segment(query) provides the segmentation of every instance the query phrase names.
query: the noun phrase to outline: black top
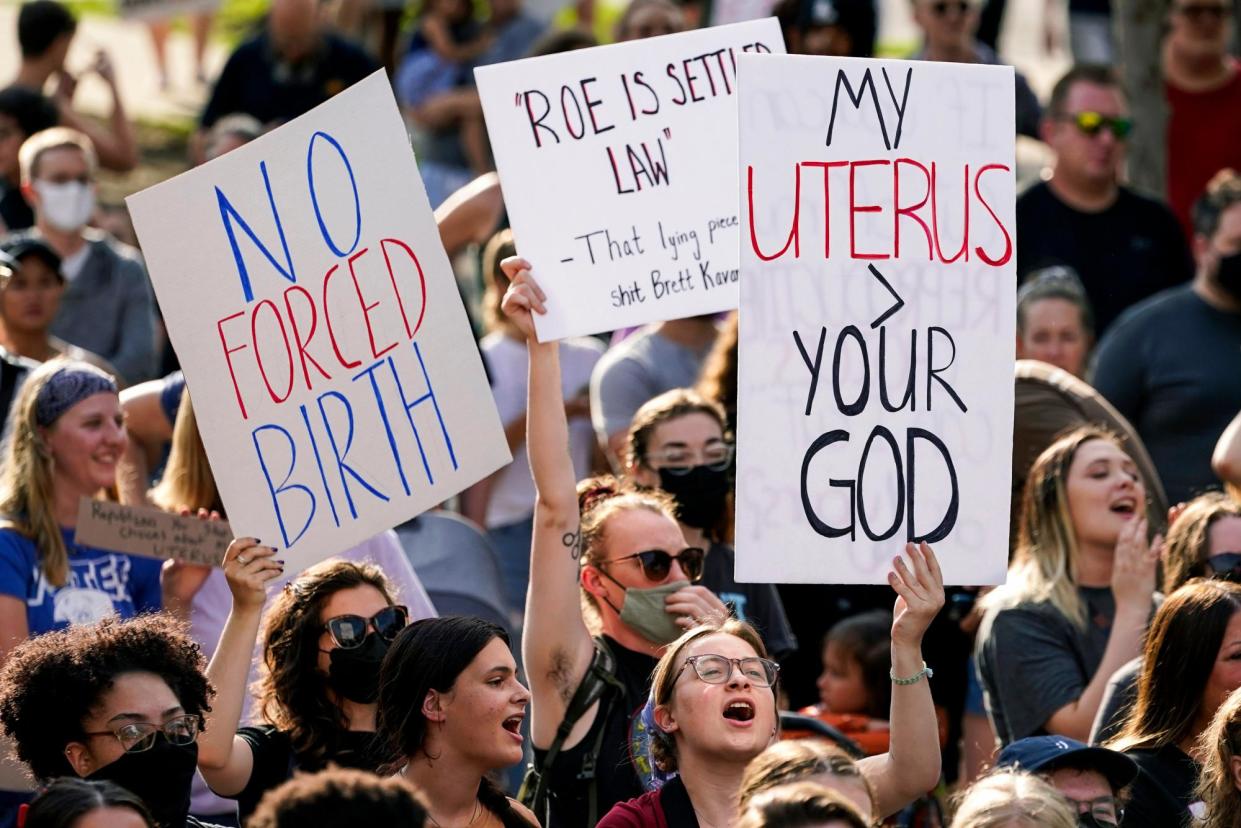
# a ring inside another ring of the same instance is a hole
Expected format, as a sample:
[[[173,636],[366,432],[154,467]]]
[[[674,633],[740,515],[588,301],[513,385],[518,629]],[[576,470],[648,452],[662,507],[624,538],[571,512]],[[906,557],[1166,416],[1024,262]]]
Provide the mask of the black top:
[[[35,218],[33,211],[21,193],[19,187],[0,180],[0,220],[9,232],[27,229],[33,226]]]
[[[374,733],[350,731],[341,736],[341,746],[324,762],[305,761],[294,753],[289,734],[270,725],[239,728],[238,735],[249,744],[253,755],[253,765],[249,781],[243,791],[229,798],[236,799],[242,824],[246,822],[265,793],[291,778],[295,771],[319,771],[329,762],[342,767],[376,772],[387,763],[386,753],[377,746]]]
[[[1187,755],[1174,745],[1156,750],[1133,750],[1126,753],[1139,765],[1139,775],[1131,786],[1123,820],[1124,828],[1179,828],[1193,824],[1189,807],[1196,799],[1194,792],[1200,767]]]
[[[1219,482],[1209,463],[1216,441],[1241,407],[1241,313],[1229,313],[1213,307],[1186,286],[1160,294],[1123,315],[1100,345],[1094,379],[1096,387],[1136,428],[1146,446],[1163,483],[1170,503],[1187,501],[1206,490],[1218,488]]]
[[[1047,183],[1042,181],[1026,190],[1016,201],[1018,274],[1022,280],[1030,271],[1057,264],[1072,267],[1081,278],[1095,315],[1096,332],[1101,335],[1125,309],[1164,289],[1179,285],[1192,277],[1194,269],[1191,255],[1181,230],[1171,210],[1163,204],[1122,187],[1115,202],[1103,211],[1087,213],[1074,209],[1055,196]]]
[[[749,623],[759,631],[771,657],[778,660],[798,649],[798,642],[791,628],[778,592],[773,584],[751,583],[739,583],[735,581],[735,553],[732,547],[724,544],[712,544],[705,559],[701,584],[709,589],[727,605],[737,619]]]
[[[598,714],[588,733],[578,744],[561,752],[547,776],[551,819],[545,828],[577,828],[588,823],[589,787],[578,780],[586,756],[592,750],[600,729],[604,729],[603,738],[597,759],[598,817],[602,817],[617,803],[636,798],[644,793],[644,788],[631,761],[628,747],[631,723],[646,701],[657,659],[625,648],[612,639],[603,636],[616,660],[616,676],[627,690],[624,699],[603,700],[608,706],[607,715]],[[541,761],[546,751],[535,749],[536,758]]]
[[[366,52],[350,42],[332,33],[325,33],[318,49],[311,57],[294,66],[281,60],[273,49],[268,33],[264,31],[256,37],[241,44],[230,57],[214,87],[201,119],[203,128],[209,128],[220,118],[233,113],[249,114],[265,124],[283,123],[307,112],[375,71],[379,66]]]

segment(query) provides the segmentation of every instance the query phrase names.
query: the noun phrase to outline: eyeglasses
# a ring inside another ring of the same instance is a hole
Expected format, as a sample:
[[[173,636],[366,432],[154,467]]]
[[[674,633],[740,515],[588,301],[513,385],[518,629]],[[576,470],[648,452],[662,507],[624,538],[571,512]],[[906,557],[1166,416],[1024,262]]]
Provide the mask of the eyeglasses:
[[[1208,557],[1202,564],[1202,574],[1209,578],[1241,583],[1241,551],[1229,551]]]
[[[368,628],[373,627],[376,633],[386,641],[391,642],[408,625],[408,611],[405,606],[393,605],[382,609],[369,618],[351,614],[336,616],[327,620],[324,625],[336,646],[342,649],[353,649],[362,645],[366,637]]]
[[[675,555],[663,550],[649,550],[622,557],[599,562],[599,565],[618,563],[634,559],[639,564],[645,577],[652,581],[662,581],[668,577],[674,560],[678,562],[686,576],[691,582],[696,582],[702,577],[706,551],[698,547],[687,547]]]
[[[973,3],[967,2],[964,0],[936,0],[938,1],[930,4],[929,8],[936,17],[946,17],[950,11],[958,15],[964,15],[971,11],[974,7]]]
[[[687,658],[672,683],[674,684],[686,667],[691,665],[699,679],[708,684],[718,685],[727,683],[731,678],[735,668],[742,677],[759,687],[771,687],[776,681],[780,667],[773,661],[759,657],[732,659],[716,654],[703,654]]]
[[[718,440],[707,444],[702,450],[699,457],[685,447],[674,447],[649,455],[647,462],[653,468],[675,475],[684,475],[690,473],[696,465],[704,465],[714,471],[724,471],[730,467],[734,454],[734,443]]]
[[[190,745],[196,741],[202,722],[199,715],[187,714],[169,720],[162,725],[146,722],[128,722],[112,730],[84,733],[89,737],[114,736],[120,743],[126,753],[139,753],[151,749],[154,745],[158,734],[162,732],[169,743],[178,746]]]
[[[1192,4],[1174,8],[1173,11],[1195,22],[1201,22],[1207,19],[1218,22],[1231,15],[1232,11],[1228,6],[1221,4]]]
[[[1069,804],[1077,810],[1079,817],[1078,824],[1084,828],[1115,828],[1119,823],[1123,813],[1115,798],[1111,796],[1105,796],[1090,800],[1078,800],[1065,796]]]
[[[1132,130],[1133,122],[1131,118],[1107,116],[1095,111],[1084,111],[1073,114],[1061,115],[1061,119],[1072,123],[1084,134],[1090,137],[1094,137],[1106,128],[1118,140],[1124,140]]]

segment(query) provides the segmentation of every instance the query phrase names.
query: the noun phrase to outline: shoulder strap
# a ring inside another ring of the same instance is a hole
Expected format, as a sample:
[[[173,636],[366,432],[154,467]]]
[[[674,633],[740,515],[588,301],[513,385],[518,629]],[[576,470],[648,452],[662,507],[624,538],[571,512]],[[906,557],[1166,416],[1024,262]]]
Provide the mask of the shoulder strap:
[[[625,687],[616,676],[616,658],[602,637],[595,637],[591,664],[571,697],[560,725],[542,760],[531,764],[521,786],[518,800],[538,815],[547,824],[547,789],[548,775],[573,728],[591,707],[607,694],[609,699],[596,715],[606,717],[615,696],[625,697]],[[600,727],[593,744],[584,758],[578,779],[590,783],[591,825],[597,815],[597,788],[595,781],[596,762],[601,746],[604,728]]]

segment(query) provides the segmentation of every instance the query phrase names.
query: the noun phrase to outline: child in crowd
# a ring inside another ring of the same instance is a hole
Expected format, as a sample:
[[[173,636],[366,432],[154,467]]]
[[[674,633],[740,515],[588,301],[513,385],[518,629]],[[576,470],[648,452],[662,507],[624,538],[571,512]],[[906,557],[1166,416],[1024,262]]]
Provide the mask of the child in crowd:
[[[408,116],[416,126],[432,132],[459,129],[462,148],[470,169],[477,175],[492,169],[483,114],[477,91],[469,83],[469,65],[491,46],[492,36],[474,21],[470,0],[427,0],[407,53],[397,71],[394,83],[398,98]]]
[[[802,709],[801,713],[813,716],[836,728],[853,740],[870,756],[885,753],[889,747],[890,728],[887,719],[891,699],[890,612],[877,609],[848,618],[835,625],[826,636],[823,649],[823,671],[817,682],[821,703]]]

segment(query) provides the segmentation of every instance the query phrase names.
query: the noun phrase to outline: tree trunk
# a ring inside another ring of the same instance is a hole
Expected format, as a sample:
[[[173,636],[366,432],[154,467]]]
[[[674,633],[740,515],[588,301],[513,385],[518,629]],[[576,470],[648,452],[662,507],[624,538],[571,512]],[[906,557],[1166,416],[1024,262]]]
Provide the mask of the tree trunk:
[[[1167,108],[1161,66],[1161,49],[1164,24],[1170,5],[1168,0],[1113,0],[1113,14],[1119,67],[1134,123],[1128,150],[1128,182],[1137,189],[1158,199],[1166,199]]]

